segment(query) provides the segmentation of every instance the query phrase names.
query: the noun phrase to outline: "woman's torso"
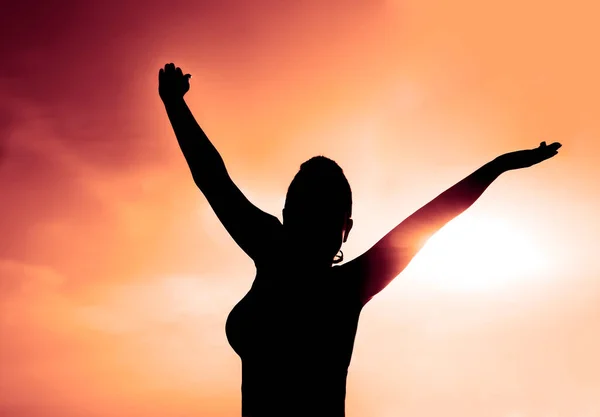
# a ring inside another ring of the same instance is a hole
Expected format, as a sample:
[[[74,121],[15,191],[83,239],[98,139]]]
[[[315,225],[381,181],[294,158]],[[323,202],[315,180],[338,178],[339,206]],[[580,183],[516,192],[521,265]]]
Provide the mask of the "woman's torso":
[[[344,409],[347,371],[350,363],[361,307],[353,277],[344,276],[344,268],[334,267],[318,272],[304,272],[279,262],[274,262],[265,267],[257,267],[257,274],[252,288],[233,309],[227,318],[226,331],[229,342],[242,361],[242,415],[251,417],[304,415],[334,417],[344,417]]]

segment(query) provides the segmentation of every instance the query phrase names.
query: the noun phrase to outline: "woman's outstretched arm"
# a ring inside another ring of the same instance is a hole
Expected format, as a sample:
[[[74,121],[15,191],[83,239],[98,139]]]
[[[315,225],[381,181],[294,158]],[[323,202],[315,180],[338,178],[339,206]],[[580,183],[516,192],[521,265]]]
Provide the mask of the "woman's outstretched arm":
[[[486,164],[441,194],[403,221],[365,253],[342,267],[347,268],[359,281],[362,302],[365,303],[384,288],[406,267],[431,236],[451,220],[469,208],[500,175],[507,171],[526,167],[536,164],[557,154],[557,149],[561,146],[558,142],[547,146],[543,141],[539,148],[508,153],[501,156]]]
[[[232,180],[228,173],[223,159],[199,125],[184,100],[184,95],[189,89],[189,74],[183,75],[181,68],[175,68],[174,64],[167,64],[159,73],[159,92],[180,147],[188,165],[195,183],[205,196],[221,222],[235,241],[255,262],[269,251],[270,239],[281,225],[277,218],[262,211],[250,202]]]

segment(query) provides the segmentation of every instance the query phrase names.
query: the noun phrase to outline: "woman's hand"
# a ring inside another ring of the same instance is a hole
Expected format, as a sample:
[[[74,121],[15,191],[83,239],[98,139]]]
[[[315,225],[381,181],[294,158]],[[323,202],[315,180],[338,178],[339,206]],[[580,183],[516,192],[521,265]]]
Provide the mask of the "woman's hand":
[[[496,161],[503,171],[519,169],[529,167],[551,158],[557,154],[559,149],[562,145],[558,141],[546,146],[546,142],[541,142],[540,146],[533,149],[523,150],[507,153],[496,158]]]
[[[189,89],[190,85],[189,79],[192,78],[190,74],[184,74],[178,66],[177,69],[173,63],[165,64],[165,67],[160,69],[159,74],[159,94],[163,102],[169,101],[175,99],[182,99]]]

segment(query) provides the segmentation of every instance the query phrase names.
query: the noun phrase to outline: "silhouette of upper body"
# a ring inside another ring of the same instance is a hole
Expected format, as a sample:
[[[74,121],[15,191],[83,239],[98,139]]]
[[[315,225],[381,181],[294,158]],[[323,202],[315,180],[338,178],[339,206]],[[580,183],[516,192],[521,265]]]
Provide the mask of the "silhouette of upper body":
[[[303,163],[288,189],[282,223],[275,216],[265,213],[249,201],[231,179],[221,157],[195,120],[183,98],[189,87],[189,77],[171,63],[159,71],[159,92],[194,181],[230,235],[256,265],[256,275],[250,290],[233,309],[227,318],[226,333],[230,344],[242,360],[242,416],[247,417],[288,416],[343,417],[345,413],[346,381],[360,314],[364,305],[383,289],[405,268],[431,235],[473,204],[493,181],[504,172],[533,165],[554,156],[561,145],[556,143],[546,146],[544,141],[538,148],[513,152],[499,156],[442,193],[398,225],[362,255],[342,265],[336,265],[342,258],[337,257],[353,226],[351,188],[341,168],[330,159],[319,155]]]

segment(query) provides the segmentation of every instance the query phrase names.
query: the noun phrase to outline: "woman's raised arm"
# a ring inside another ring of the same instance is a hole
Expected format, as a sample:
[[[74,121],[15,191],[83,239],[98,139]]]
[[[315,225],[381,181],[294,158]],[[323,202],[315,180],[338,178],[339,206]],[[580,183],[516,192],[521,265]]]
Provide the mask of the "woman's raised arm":
[[[501,174],[507,171],[531,166],[556,155],[560,144],[556,143],[547,146],[543,141],[538,148],[507,153],[486,164],[438,196],[406,219],[386,235],[365,253],[340,268],[346,268],[348,272],[358,280],[361,299],[364,304],[389,284],[410,262],[430,237],[450,221],[470,207]]]
[[[180,147],[188,165],[195,183],[205,196],[217,216],[228,232],[240,247],[256,262],[269,253],[275,235],[280,230],[281,224],[276,217],[264,212],[251,203],[231,179],[221,156],[196,121],[183,97],[190,87],[189,80],[192,77],[188,74],[184,75],[180,68],[175,68],[174,64],[167,64],[159,73],[159,92]]]

